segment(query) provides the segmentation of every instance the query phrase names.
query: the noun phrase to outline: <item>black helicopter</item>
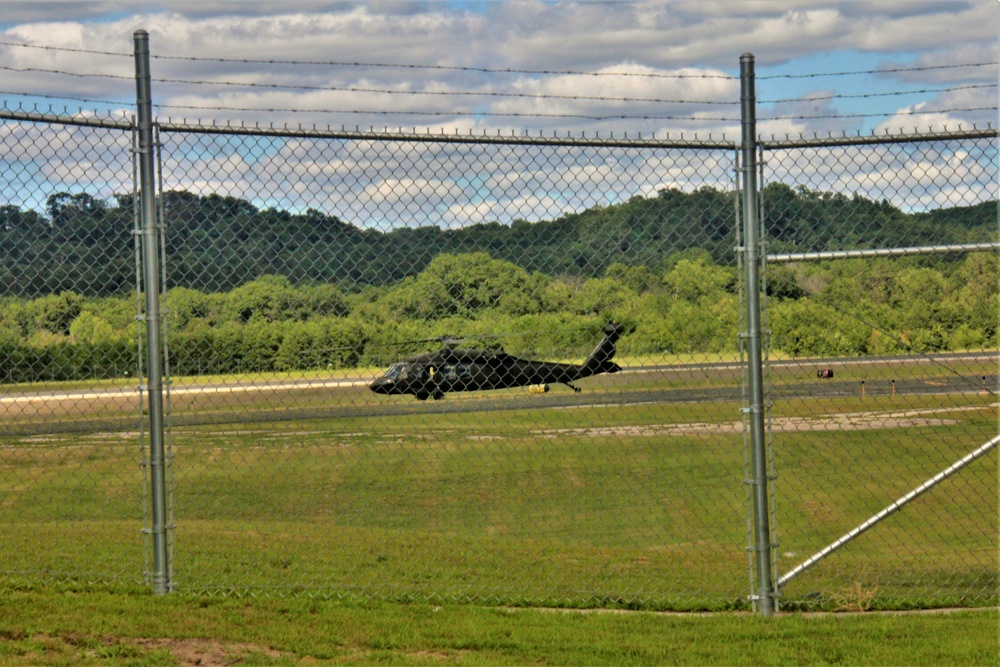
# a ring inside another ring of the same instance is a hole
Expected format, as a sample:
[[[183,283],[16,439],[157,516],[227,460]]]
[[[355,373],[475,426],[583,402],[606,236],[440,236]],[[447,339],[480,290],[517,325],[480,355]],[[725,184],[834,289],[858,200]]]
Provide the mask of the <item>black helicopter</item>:
[[[619,372],[621,368],[611,360],[616,351],[616,343],[623,331],[622,325],[611,322],[603,328],[604,338],[581,365],[520,359],[501,351],[456,348],[447,344],[440,350],[407,358],[393,364],[384,374],[368,386],[373,392],[381,394],[413,394],[418,400],[441,399],[448,392],[488,390],[535,385],[564,384],[579,392],[571,382],[598,374]]]

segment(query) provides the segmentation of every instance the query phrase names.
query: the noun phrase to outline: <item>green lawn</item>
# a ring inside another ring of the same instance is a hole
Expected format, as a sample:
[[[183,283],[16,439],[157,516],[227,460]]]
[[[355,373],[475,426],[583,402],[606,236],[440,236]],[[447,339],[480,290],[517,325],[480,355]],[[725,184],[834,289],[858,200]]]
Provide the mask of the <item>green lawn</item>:
[[[177,396],[173,401],[178,423],[171,430],[173,584],[184,595],[261,595],[413,602],[688,611],[749,609],[745,452],[739,401],[703,399],[698,392],[732,388],[734,378],[712,370],[672,379],[643,373],[593,378],[575,403],[556,403],[575,396],[563,387],[539,398],[517,391],[449,396],[446,401],[421,403],[408,397],[375,398],[363,387]],[[920,394],[831,394],[778,402],[772,410],[776,480],[777,571],[780,575],[996,434],[996,412],[991,395],[948,391]],[[0,437],[0,544],[4,544],[0,584],[29,589],[65,584],[110,591],[144,585],[147,555],[146,476],[139,434],[131,429],[9,434]],[[993,452],[789,583],[782,592],[782,608],[839,610],[996,605],[997,453]],[[693,399],[641,401],[675,380]],[[316,411],[316,419],[286,418],[303,406]],[[45,415],[30,413],[24,418],[45,426]],[[318,406],[345,413],[325,418]],[[606,402],[625,392],[628,402]]]
[[[411,603],[324,601],[298,598],[266,599],[202,597],[173,594],[159,599],[144,593],[119,594],[61,591],[16,591],[0,589],[0,665],[211,665],[388,664],[411,665],[869,665],[987,666],[999,664],[996,609],[945,613],[782,615],[767,619],[751,614],[730,613],[677,615],[646,612],[594,612]]]

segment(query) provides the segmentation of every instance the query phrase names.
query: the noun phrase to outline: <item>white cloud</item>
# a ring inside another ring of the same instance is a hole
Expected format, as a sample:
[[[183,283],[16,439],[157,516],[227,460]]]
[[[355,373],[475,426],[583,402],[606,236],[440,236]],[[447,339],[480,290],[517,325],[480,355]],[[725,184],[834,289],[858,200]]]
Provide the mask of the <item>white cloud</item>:
[[[0,46],[6,89],[117,101],[107,113],[117,114],[133,96],[132,31],[141,27],[150,31],[152,55],[197,59],[153,58],[154,95],[159,116],[296,126],[424,129],[437,133],[578,134],[709,137],[739,141],[739,81],[733,78],[741,52],[754,52],[760,71],[809,56],[804,72],[842,70],[839,54],[852,53],[851,68],[919,67],[918,72],[781,81],[783,101],[758,106],[758,132],[765,137],[906,127],[951,127],[995,118],[996,111],[961,111],[996,105],[997,89],[984,87],[865,99],[840,95],[996,83],[998,67],[941,69],[937,66],[996,61],[1000,6],[992,0],[961,2],[878,1],[864,3],[794,0],[736,3],[705,0],[621,3],[553,3],[532,1],[483,4],[481,12],[461,11],[443,3],[194,3],[183,0],[172,3],[71,3],[49,18],[43,2],[35,10],[19,5],[24,22],[9,24],[1,40],[99,52],[95,53]],[[595,150],[475,147],[424,143],[387,143],[299,138],[222,140],[168,137],[170,186],[230,194],[293,210],[315,207],[359,224],[447,226],[519,218],[534,220],[652,193],[661,188],[732,187],[732,151],[675,151],[629,159]],[[93,156],[71,158],[51,176],[68,183],[94,171]],[[22,154],[25,162],[63,148],[42,144]],[[352,63],[430,65],[440,68],[359,66]],[[928,170],[907,177],[932,183],[940,178]],[[872,111],[888,115],[864,120],[859,114]],[[570,75],[561,70],[588,71],[598,76]],[[24,67],[58,72],[16,72]],[[850,183],[830,182],[829,188],[851,187]],[[422,96],[420,92],[468,94]],[[294,60],[298,65],[261,61]],[[163,79],[203,81],[200,85]]]
[[[904,129],[915,133],[941,131],[945,130],[950,120],[947,114],[935,113],[920,113],[920,109],[926,105],[922,103],[915,106],[904,109],[899,113],[876,126],[875,131],[876,135],[880,130],[884,133],[892,133]],[[952,120],[952,128],[956,130],[959,122]]]
[[[584,99],[625,97],[701,102],[738,102],[738,81],[708,78],[736,70],[740,52],[751,51],[763,67],[809,54],[875,50],[884,57],[917,55],[921,64],[938,58],[984,60],[997,57],[996,27],[1000,5],[990,0],[955,3],[927,2],[775,2],[719,3],[715,2],[551,3],[530,0],[486,4],[482,13],[457,10],[446,4],[243,3],[177,2],[165,5],[119,2],[60,9],[58,20],[46,20],[46,3],[40,3],[33,20],[8,27],[10,41],[128,54],[132,48],[132,31],[141,26],[150,31],[152,55],[203,59],[195,60],[153,59],[153,78],[304,87],[297,89],[155,82],[156,102],[190,109],[161,108],[161,115],[332,124],[454,126],[456,118],[471,118],[473,127],[549,128],[627,130],[719,131],[735,107]],[[133,95],[130,57],[0,46],[0,64],[121,77],[111,78],[5,73],[8,87],[45,94],[54,90],[73,97],[126,100]],[[505,74],[480,69],[631,71],[633,77]],[[434,65],[474,69],[437,69],[215,61],[219,59]],[[67,20],[64,16],[92,17],[102,10],[119,14],[112,20]],[[420,91],[471,93],[463,96],[400,95]],[[940,70],[927,70],[922,80],[941,78]],[[493,92],[547,97],[496,97]],[[237,109],[295,109],[254,113]],[[706,78],[663,78],[672,73]],[[201,110],[197,107],[233,107],[228,110]],[[332,111],[391,112],[337,114]]]
[[[877,5],[871,8],[874,15],[850,17],[856,29],[850,38],[850,46],[864,50],[886,52],[911,50],[915,48],[949,48],[954,46],[957,34],[962,42],[995,42],[997,35],[997,24],[1000,17],[1000,3],[987,0],[974,2],[935,3],[937,11],[921,12],[921,3],[915,3],[912,13],[908,15],[887,15],[880,12]]]

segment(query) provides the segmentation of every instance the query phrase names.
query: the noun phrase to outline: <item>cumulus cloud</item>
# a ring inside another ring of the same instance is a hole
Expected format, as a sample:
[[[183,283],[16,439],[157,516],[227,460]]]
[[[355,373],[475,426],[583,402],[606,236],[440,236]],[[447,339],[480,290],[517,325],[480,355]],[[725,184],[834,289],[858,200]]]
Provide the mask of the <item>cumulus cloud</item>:
[[[841,55],[851,56],[849,69],[906,70],[863,75],[771,80],[758,112],[758,133],[776,137],[908,128],[948,128],[995,119],[997,65],[957,68],[949,66],[998,61],[996,30],[1000,6],[992,0],[957,2],[877,0],[867,3],[803,0],[554,3],[530,0],[474,5],[398,2],[334,2],[242,3],[178,0],[171,2],[8,3],[1,42],[51,48],[0,45],[6,91],[110,102],[100,112],[119,116],[134,97],[132,32],[140,27],[150,31],[155,110],[160,118],[376,130],[384,127],[435,133],[624,135],[739,138],[739,54],[751,51],[763,76],[802,61],[798,74],[842,71]],[[251,197],[258,205],[300,210],[313,207],[359,224],[456,226],[478,222],[542,219],[667,188],[732,187],[732,150],[672,151],[638,157],[585,149],[507,149],[411,143],[388,146],[355,140],[294,138],[217,141],[167,136],[167,187]],[[57,133],[52,144],[66,162],[45,172],[61,186],[75,187],[101,166],[93,155],[74,158]],[[907,177],[941,184],[940,171],[910,169]],[[943,192],[944,184],[924,189],[942,202],[965,195]]]
[[[25,20],[7,26],[6,37],[12,42],[116,53],[125,56],[0,46],[0,62],[8,66],[7,86],[42,94],[57,88],[65,95],[124,100],[131,96],[131,35],[138,26],[150,31],[158,108],[166,115],[233,116],[258,120],[263,116],[242,109],[262,109],[276,121],[378,124],[387,115],[387,124],[447,125],[454,117],[471,118],[475,127],[546,127],[692,130],[731,127],[725,107],[711,105],[738,101],[738,82],[712,77],[736,71],[740,52],[751,51],[763,69],[808,55],[845,51],[877,51],[889,65],[897,53],[919,64],[959,60],[982,62],[997,59],[995,27],[1000,11],[992,0],[963,2],[806,2],[795,0],[733,4],[713,2],[551,3],[529,0],[485,4],[480,11],[463,11],[446,4],[388,3],[196,3],[182,0],[171,3],[108,2],[70,3],[55,13],[56,3],[20,4],[12,14]],[[893,75],[893,80],[940,82],[958,78],[995,78],[995,70],[965,72],[933,70]],[[569,76],[564,70],[608,74],[613,70],[630,72],[633,77]],[[13,71],[27,68],[86,74],[78,76]],[[623,101],[619,98],[669,100],[658,103]],[[435,97],[415,92],[468,93]]]

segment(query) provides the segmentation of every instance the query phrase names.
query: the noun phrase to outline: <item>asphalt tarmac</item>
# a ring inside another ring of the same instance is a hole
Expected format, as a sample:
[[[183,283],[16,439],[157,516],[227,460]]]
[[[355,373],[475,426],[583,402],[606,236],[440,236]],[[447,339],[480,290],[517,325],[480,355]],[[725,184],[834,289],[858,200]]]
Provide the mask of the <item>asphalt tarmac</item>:
[[[237,401],[244,395],[266,396],[302,392],[314,393],[303,406],[283,405],[280,409],[172,410],[171,423],[187,425],[348,417],[383,417],[397,415],[466,413],[569,408],[715,402],[742,405],[741,366],[735,362],[628,367],[618,374],[579,381],[580,394],[558,384],[545,394],[532,393],[524,388],[487,392],[451,393],[441,400],[420,401],[411,396],[377,396],[366,389],[372,378],[329,380],[291,380],[177,385],[169,390],[172,398],[210,401],[227,397]],[[996,373],[1000,356],[992,353],[865,358],[791,360],[770,361],[765,389],[769,401],[784,401],[855,396],[887,396],[921,394],[963,394],[1000,395],[1000,374]],[[136,387],[103,390],[51,391],[10,391],[0,396],[0,411],[29,411],[36,407],[75,404],[83,406],[113,403],[138,405],[142,392]],[[8,432],[74,432],[118,428],[137,421],[134,414],[113,419],[88,419],[85,413],[68,419],[55,419],[18,426],[15,419]],[[865,368],[879,366],[878,377],[885,378],[887,368],[899,368],[897,379],[863,380]],[[336,401],[316,400],[315,392],[340,392]],[[968,375],[969,364],[993,369],[991,374]],[[967,374],[947,371],[955,363],[963,365]],[[635,375],[650,375],[647,382],[637,383]],[[819,377],[822,370],[833,371],[830,378]]]

